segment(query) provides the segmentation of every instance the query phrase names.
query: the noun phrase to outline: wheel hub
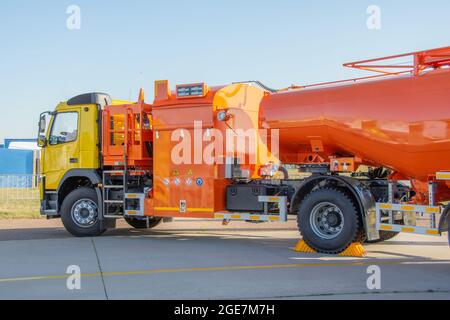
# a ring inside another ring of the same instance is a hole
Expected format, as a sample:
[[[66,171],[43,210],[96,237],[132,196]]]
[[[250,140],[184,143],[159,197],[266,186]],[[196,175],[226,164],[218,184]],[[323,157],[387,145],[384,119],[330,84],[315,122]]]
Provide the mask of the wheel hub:
[[[86,228],[91,226],[96,223],[98,215],[98,209],[97,205],[93,200],[87,199],[81,199],[76,202],[73,206],[71,211],[71,215],[73,220],[78,227]]]
[[[316,235],[324,239],[330,240],[336,238],[342,232],[344,224],[344,217],[342,212],[338,206],[332,203],[324,202],[319,204],[314,207],[311,213],[310,220],[310,224],[313,231]]]
[[[340,218],[339,213],[333,211],[329,214],[327,215],[326,219],[328,224],[332,227],[336,227],[340,225]]]

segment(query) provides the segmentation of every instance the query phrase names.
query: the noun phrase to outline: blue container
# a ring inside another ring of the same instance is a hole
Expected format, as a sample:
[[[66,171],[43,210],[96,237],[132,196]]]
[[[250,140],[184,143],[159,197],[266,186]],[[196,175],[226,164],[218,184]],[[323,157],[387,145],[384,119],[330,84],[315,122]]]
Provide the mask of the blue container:
[[[33,186],[33,176],[34,158],[33,151],[23,150],[0,149],[0,188],[29,188]]]

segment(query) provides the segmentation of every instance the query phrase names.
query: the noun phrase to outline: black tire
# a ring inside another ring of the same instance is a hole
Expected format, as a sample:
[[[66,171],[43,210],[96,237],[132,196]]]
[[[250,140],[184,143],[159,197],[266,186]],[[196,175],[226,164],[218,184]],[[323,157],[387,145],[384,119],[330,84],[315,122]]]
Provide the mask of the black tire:
[[[102,229],[99,221],[98,202],[96,190],[89,188],[80,188],[71,192],[64,200],[61,207],[61,217],[63,224],[68,232],[77,237],[95,237],[100,235],[106,231],[106,229]],[[82,200],[92,205],[91,209],[95,208],[93,207],[94,203],[96,207],[92,219],[88,219],[91,223],[83,225],[76,221],[76,211]]]
[[[363,233],[361,218],[356,205],[352,199],[346,194],[338,189],[330,188],[323,188],[312,192],[301,202],[298,214],[298,227],[304,241],[312,248],[320,253],[333,254],[337,254],[342,252],[346,249],[354,242],[358,241]],[[326,216],[319,219],[314,219],[323,212],[327,212],[331,210]],[[320,224],[326,224],[326,226],[319,227]],[[329,227],[336,230],[329,231]]]
[[[399,234],[398,232],[386,231],[381,230],[380,232],[379,230],[380,235],[380,239],[371,241],[367,240],[366,239],[365,243],[372,244],[383,242],[394,238]]]
[[[126,222],[131,226],[136,229],[147,229],[147,223],[146,219],[142,220],[141,219],[129,218],[125,218]],[[153,217],[149,217],[149,219],[148,228],[151,229],[157,226],[162,222],[162,218]]]
[[[450,245],[450,226],[449,224],[448,233],[448,237],[449,247]]]

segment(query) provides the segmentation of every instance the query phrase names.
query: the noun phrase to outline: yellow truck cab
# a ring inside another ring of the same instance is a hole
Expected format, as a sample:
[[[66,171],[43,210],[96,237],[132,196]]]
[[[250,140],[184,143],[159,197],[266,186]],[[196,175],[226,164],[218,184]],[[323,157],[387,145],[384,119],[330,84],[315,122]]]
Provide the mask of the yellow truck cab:
[[[92,224],[96,224],[95,228],[99,234],[116,220],[101,221],[97,219],[101,204],[101,180],[101,111],[104,106],[122,102],[112,100],[109,95],[102,93],[90,93],[75,97],[65,102],[61,102],[53,112],[45,112],[40,115],[38,144],[42,148],[41,161],[40,197],[41,201],[41,214],[51,218],[63,217],[63,222],[67,222],[61,214],[66,198],[73,193],[85,193],[84,200],[71,206],[76,206],[79,225],[69,226],[65,224],[66,228],[79,228],[76,233],[83,234],[83,229],[91,228],[92,235]]]

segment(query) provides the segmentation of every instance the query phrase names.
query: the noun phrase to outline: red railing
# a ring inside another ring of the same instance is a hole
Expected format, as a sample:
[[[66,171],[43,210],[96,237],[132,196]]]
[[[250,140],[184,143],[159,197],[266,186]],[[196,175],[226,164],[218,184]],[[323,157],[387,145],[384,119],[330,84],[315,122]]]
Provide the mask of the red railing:
[[[427,70],[443,68],[450,66],[450,47],[446,47],[429,50],[410,53],[378,58],[361,61],[346,63],[342,66],[352,68],[379,73],[376,75],[350,79],[334,81],[302,86],[295,85],[278,91],[286,91],[296,89],[302,89],[333,85],[338,84],[354,83],[367,80],[371,80],[391,76],[410,74],[417,76]],[[400,63],[394,60],[404,59],[402,58],[410,58],[410,61]],[[376,62],[382,62],[380,61],[387,62],[386,64],[373,64]]]

